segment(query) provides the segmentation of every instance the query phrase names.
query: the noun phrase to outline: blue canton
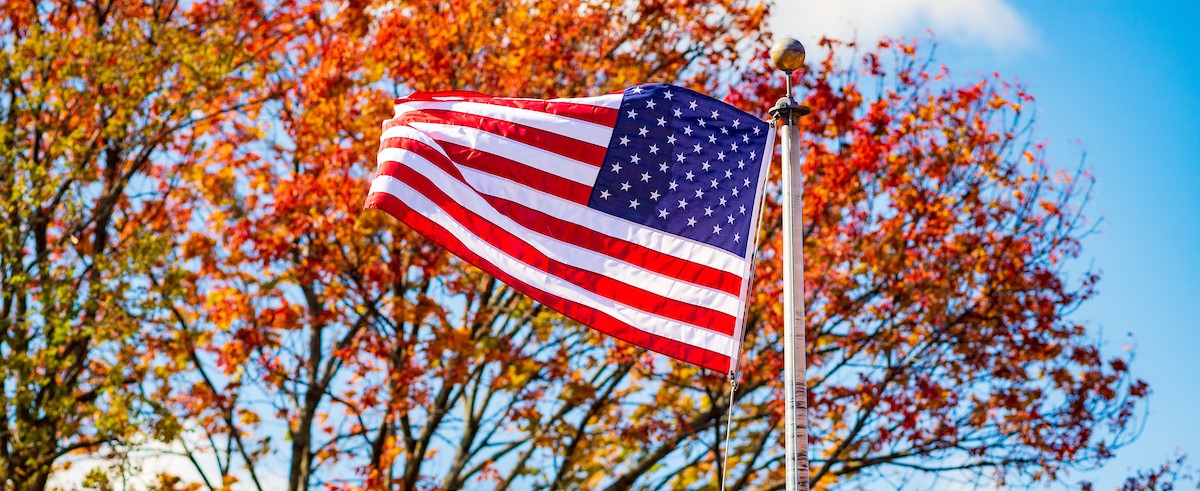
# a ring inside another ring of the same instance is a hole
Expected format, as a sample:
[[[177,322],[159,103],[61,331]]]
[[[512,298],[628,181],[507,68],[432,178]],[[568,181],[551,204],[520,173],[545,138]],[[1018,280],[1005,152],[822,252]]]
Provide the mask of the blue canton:
[[[753,233],[750,229],[769,124],[727,104],[689,90],[664,84],[648,84],[626,89],[611,142],[589,201],[589,207],[644,225],[720,248],[745,258]]]

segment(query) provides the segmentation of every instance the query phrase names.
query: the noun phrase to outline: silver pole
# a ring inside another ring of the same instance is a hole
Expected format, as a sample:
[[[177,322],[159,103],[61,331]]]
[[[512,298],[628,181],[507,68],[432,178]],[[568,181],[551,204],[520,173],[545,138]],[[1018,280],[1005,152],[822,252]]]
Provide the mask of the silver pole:
[[[783,268],[784,347],[785,367],[784,377],[786,406],[785,411],[786,491],[808,491],[809,477],[807,443],[807,409],[804,312],[804,285],[802,199],[802,178],[799,154],[799,131],[797,125],[799,118],[811,112],[808,107],[798,104],[793,96],[791,77],[793,72],[803,66],[805,52],[802,43],[791,38],[782,38],[771,50],[771,57],[775,67],[785,72],[787,92],[770,111],[780,129],[782,137],[783,237],[783,258],[786,262]]]

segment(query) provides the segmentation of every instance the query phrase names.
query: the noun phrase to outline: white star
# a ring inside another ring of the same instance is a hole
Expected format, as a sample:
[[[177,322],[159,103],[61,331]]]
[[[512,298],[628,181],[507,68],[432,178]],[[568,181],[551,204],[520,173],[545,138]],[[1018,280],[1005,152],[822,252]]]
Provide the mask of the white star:
[[[725,171],[725,178],[728,179],[732,177],[732,173],[731,170],[727,169]]]
[[[760,131],[758,126],[754,126],[753,129],[754,134],[757,135],[758,135]]]
[[[740,241],[740,234],[736,233],[735,234],[734,239],[735,243],[739,243]]]
[[[733,224],[734,222],[734,218],[732,215],[728,215],[730,216],[727,216],[727,223],[729,224]]]
[[[714,234],[719,235],[721,231],[721,227],[718,225],[714,225],[713,228],[713,232]]]
[[[725,207],[727,203],[726,198],[722,197],[720,197],[719,200],[719,205],[723,207],[724,205]]]
[[[647,102],[646,107],[650,109],[654,109],[656,105],[656,103],[652,100],[647,100]]]
[[[627,111],[628,118],[632,119],[637,117],[637,111],[633,109],[629,109],[631,110]]]
[[[718,160],[723,161],[724,161],[725,157],[725,154],[722,152],[718,152]]]
[[[627,181],[621,184],[621,190],[623,191],[627,191],[630,189],[631,185]]]
[[[747,187],[747,189],[750,185],[750,181],[748,178],[744,178],[744,187]]]
[[[723,135],[728,135],[728,129],[724,127],[721,127],[720,130],[721,131]]]
[[[711,216],[713,212],[713,211],[711,208],[707,207],[705,207],[705,216]]]
[[[684,129],[685,135],[690,136],[692,132],[692,128],[691,130],[690,126],[685,126]]]
[[[685,158],[683,153],[679,153],[676,157],[678,162],[683,163]]]
[[[676,141],[676,137],[672,134],[668,136],[667,141],[668,144],[672,144],[673,145]]]
[[[751,152],[749,156],[750,160],[754,160],[756,156],[756,151],[751,151]]]
[[[620,139],[620,144],[623,146],[627,146],[630,140],[627,136],[621,136]]]
[[[687,171],[685,175],[687,180],[690,181],[692,181],[694,177],[694,175],[690,170],[688,171]]]
[[[685,199],[681,199],[679,200],[678,201],[678,208],[686,208],[687,204],[689,203]]]
[[[709,135],[708,138],[710,143],[715,144],[717,139],[716,139],[715,135]]]
[[[630,89],[635,94],[639,94],[642,92],[642,88],[640,86],[636,86]]]
[[[702,127],[706,127],[706,123],[705,120],[701,119],[699,119],[698,122],[699,126]]]
[[[717,119],[718,117],[718,112],[717,110],[713,110],[711,114],[711,118],[713,119]]]
[[[732,125],[735,129],[739,127],[740,123],[740,119],[735,119],[732,123]]]
[[[738,146],[736,142],[731,142],[731,151],[735,152],[738,150]]]
[[[694,110],[697,108],[697,104],[695,100],[689,102],[689,109]]]
[[[735,189],[737,188],[735,187],[733,188],[732,189],[732,195],[733,197],[737,197],[739,194],[739,190]]]
[[[668,165],[666,162],[662,162],[659,166],[661,172],[668,172]]]
[[[701,189],[696,189],[695,192],[695,197],[699,199],[703,199],[704,191]]]
[[[631,157],[631,163],[635,165],[639,164],[640,160],[640,159],[639,155],[635,154]]]
[[[743,143],[749,143],[749,135],[745,134],[743,134],[742,137]]]
[[[665,99],[670,100],[672,100],[673,97],[673,93],[672,92],[668,90],[669,91],[665,91],[663,95]]]
[[[688,222],[688,226],[690,227],[694,227],[697,222],[694,217],[689,217]]]
[[[741,214],[745,214],[746,209],[744,205],[739,205],[739,213]]]
[[[607,200],[610,197],[611,193],[607,190],[602,190],[601,195],[600,193],[600,198]]]
[[[710,166],[709,162],[707,161],[706,161],[702,163],[702,170],[706,172],[709,170]]]
[[[711,187],[715,189],[718,185],[718,181],[715,179],[713,179],[709,182],[711,182]]]
[[[657,154],[657,153],[659,149],[656,144],[652,144],[649,148],[650,153],[653,154]]]
[[[646,136],[647,133],[648,135],[648,129],[644,126],[639,129],[639,136]]]
[[[650,199],[657,201],[661,196],[659,192],[655,190],[656,191],[652,191],[650,195]]]
[[[682,112],[679,108],[675,108],[674,107],[673,112],[674,117],[678,118],[682,116]]]
[[[745,160],[739,160],[738,163],[738,168],[739,170],[744,169],[745,164],[744,161]]]
[[[669,213],[666,209],[663,209],[659,210],[659,217],[665,219]]]
[[[678,186],[676,182],[674,180],[669,183],[669,190],[673,191],[676,190],[677,186]]]
[[[700,153],[701,151],[701,145],[698,143],[693,146],[693,148],[695,153]]]
[[[648,182],[650,179],[650,174],[643,172],[641,175],[641,181],[644,182]]]
[[[611,171],[619,173],[621,171],[622,167],[619,163],[615,162],[612,165]]]
[[[636,209],[640,204],[641,203],[637,200],[635,199],[630,201],[630,203],[629,207],[633,209]]]
[[[661,127],[665,126],[666,125],[666,121],[664,118],[660,117],[658,118],[657,119],[657,125]]]

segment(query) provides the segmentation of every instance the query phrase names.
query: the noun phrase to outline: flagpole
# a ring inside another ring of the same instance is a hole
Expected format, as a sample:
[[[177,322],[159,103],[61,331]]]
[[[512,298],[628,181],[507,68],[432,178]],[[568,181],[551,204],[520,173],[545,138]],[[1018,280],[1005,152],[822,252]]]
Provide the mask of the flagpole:
[[[810,109],[797,103],[793,95],[791,77],[793,72],[803,66],[805,51],[803,45],[795,39],[784,37],[770,51],[773,65],[786,74],[786,93],[769,111],[779,127],[782,136],[783,244],[783,260],[784,357],[785,410],[786,491],[808,491],[809,477],[807,443],[807,410],[803,281],[802,177],[799,156],[799,132],[797,124],[800,117],[809,114]]]

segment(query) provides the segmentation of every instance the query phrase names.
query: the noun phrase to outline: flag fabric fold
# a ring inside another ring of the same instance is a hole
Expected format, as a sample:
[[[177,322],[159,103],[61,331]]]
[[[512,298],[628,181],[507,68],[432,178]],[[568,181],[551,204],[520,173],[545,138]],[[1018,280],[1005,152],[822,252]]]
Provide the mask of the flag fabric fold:
[[[691,90],[664,84],[649,84],[602,96],[545,100],[494,97],[468,92],[417,93],[395,100],[395,117],[384,122],[376,173],[365,206],[384,210],[439,245],[541,303],[593,329],[677,359],[722,372],[730,371],[739,350],[759,215],[774,127],[754,116]]]

